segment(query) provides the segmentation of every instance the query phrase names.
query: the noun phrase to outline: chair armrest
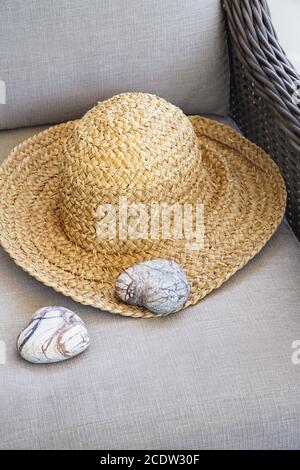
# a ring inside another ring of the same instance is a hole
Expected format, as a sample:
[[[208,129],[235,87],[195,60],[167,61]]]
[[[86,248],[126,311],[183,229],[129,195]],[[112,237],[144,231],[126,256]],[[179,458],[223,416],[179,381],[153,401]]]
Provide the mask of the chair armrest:
[[[296,96],[296,86],[300,84],[300,77],[288,59],[279,42],[272,23],[269,9],[266,0],[222,0],[227,18],[227,24],[231,74],[231,95],[230,112],[231,116],[237,123],[244,135],[261,147],[276,161],[285,179],[288,195],[288,202],[286,216],[296,235],[300,240],[300,108],[297,103]]]

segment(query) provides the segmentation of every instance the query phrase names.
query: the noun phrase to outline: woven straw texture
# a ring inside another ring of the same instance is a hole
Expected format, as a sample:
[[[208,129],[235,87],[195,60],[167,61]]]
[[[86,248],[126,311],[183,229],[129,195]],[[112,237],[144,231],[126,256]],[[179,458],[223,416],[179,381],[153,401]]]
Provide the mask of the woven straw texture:
[[[285,185],[277,167],[267,154],[233,130],[219,123],[196,116],[188,118],[176,107],[155,96],[141,93],[129,93],[116,96],[92,108],[82,119],[55,126],[29,139],[14,149],[0,169],[0,231],[1,243],[18,265],[42,282],[82,303],[115,313],[136,317],[152,317],[152,312],[122,303],[114,296],[114,283],[121,271],[136,262],[159,258],[172,259],[181,265],[190,280],[191,294],[184,308],[199,301],[243,266],[263,247],[275,230],[283,217],[286,201]],[[117,204],[120,196],[126,196],[129,202],[204,203],[205,229],[204,247],[197,251],[187,248],[186,240],[171,239],[145,240],[100,240],[96,233],[97,207],[103,203]]]

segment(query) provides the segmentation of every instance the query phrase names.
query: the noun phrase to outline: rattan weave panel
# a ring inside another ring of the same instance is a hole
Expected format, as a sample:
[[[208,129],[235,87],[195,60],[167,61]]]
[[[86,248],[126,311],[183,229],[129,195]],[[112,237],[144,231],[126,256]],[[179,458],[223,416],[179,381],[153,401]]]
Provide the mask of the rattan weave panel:
[[[227,15],[228,37],[231,71],[231,99],[230,114],[246,137],[250,139],[269,153],[279,166],[285,179],[288,193],[288,202],[286,216],[297,237],[300,239],[300,105],[295,104],[292,97],[295,90],[295,83],[300,77],[289,61],[279,42],[272,23],[269,9],[265,0],[224,0],[223,4]]]

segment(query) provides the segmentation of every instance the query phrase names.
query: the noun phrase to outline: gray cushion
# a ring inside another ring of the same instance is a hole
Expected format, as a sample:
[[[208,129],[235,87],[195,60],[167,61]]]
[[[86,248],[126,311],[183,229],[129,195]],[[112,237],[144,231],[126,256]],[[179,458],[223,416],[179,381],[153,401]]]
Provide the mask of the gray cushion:
[[[284,222],[275,235],[260,254],[225,284],[194,307],[167,318],[140,320],[115,316],[78,304],[38,282],[23,271],[0,249],[0,340],[5,341],[7,353],[6,365],[0,365],[0,449],[135,449],[197,449],[201,448],[250,449],[300,449],[300,366],[292,363],[292,343],[299,338],[300,328],[299,306],[300,300],[300,245]],[[26,363],[19,358],[15,350],[16,336],[35,310],[46,305],[61,305],[76,311],[86,321],[91,337],[91,347],[84,354],[68,362],[47,366],[37,366]],[[0,154],[3,159],[11,147],[35,132],[35,129],[0,132]]]
[[[220,0],[72,0],[28,0],[24,3],[17,0],[5,0],[0,3],[0,48],[1,66],[0,77],[6,84],[6,104],[0,104],[0,129],[13,128],[67,120],[80,116],[98,101],[123,91],[143,91],[155,93],[180,106],[187,114],[200,113],[211,113],[226,115],[229,96],[227,51],[225,41],[224,19]]]

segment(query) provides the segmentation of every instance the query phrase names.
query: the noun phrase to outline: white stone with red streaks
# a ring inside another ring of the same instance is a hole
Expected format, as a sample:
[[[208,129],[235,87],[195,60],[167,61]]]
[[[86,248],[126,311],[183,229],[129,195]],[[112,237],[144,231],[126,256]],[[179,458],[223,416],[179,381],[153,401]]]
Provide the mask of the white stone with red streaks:
[[[50,363],[63,361],[71,358],[83,352],[89,345],[89,336],[85,324],[77,314],[66,308],[58,306],[43,307],[37,311],[27,326],[21,332],[17,340],[17,347],[20,354],[25,360],[34,363]]]

